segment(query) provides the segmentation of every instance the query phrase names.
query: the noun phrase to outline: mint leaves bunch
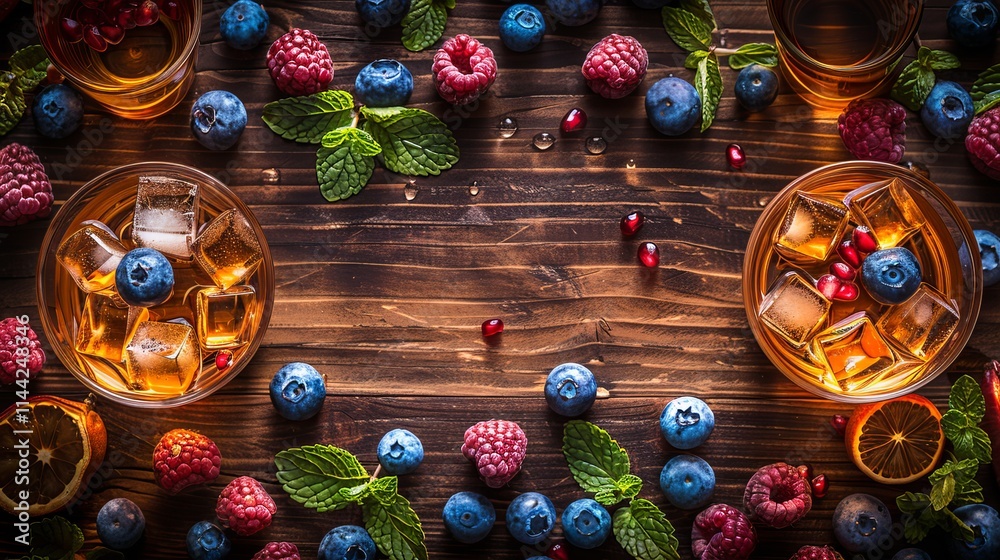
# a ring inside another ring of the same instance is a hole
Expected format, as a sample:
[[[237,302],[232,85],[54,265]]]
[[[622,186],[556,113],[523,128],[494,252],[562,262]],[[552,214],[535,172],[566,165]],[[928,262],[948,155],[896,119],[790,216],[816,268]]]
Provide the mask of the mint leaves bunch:
[[[421,51],[434,44],[443,34],[448,16],[447,10],[456,8],[456,0],[412,0],[409,12],[404,17],[402,21],[403,32],[402,37],[402,44],[410,51]]]
[[[734,50],[714,46],[712,33],[718,27],[708,0],[680,0],[676,6],[665,6],[661,13],[664,26],[671,39],[680,47],[689,53],[684,63],[685,67],[696,72],[693,84],[701,99],[702,121],[700,130],[703,132],[709,128],[714,120],[723,90],[723,83],[718,56],[728,56],[729,67],[735,71],[756,63],[770,68],[778,65],[777,49],[774,45],[765,43],[748,43]]]
[[[357,458],[346,450],[330,445],[312,445],[280,451],[275,457],[278,481],[293,500],[319,512],[336,511],[355,505],[361,507],[366,529],[381,553],[393,560],[427,560],[428,553],[424,543],[424,533],[419,518],[406,498],[398,494],[398,480],[396,476],[380,477],[370,476]]]
[[[971,542],[974,538],[973,530],[962,522],[949,508],[984,502],[983,489],[975,479],[979,465],[991,462],[991,443],[987,434],[979,425],[985,415],[986,410],[985,399],[978,384],[969,375],[964,375],[953,384],[949,398],[949,409],[942,417],[940,422],[942,430],[953,447],[953,455],[928,476],[932,486],[929,494],[908,492],[896,498],[897,505],[904,516],[904,536],[911,544],[920,541],[936,526],[946,530],[955,538]]]
[[[21,560],[73,560],[77,552],[83,547],[85,540],[82,530],[76,525],[61,516],[56,516],[31,523],[29,530],[30,554],[21,558]],[[120,552],[99,546],[93,549],[85,555],[86,560],[124,560],[124,555]]]
[[[975,114],[978,115],[1000,104],[1000,64],[996,64],[986,69],[979,74],[970,91],[970,95],[974,102]]]
[[[614,511],[612,527],[616,538],[625,551],[638,560],[679,560],[677,539],[672,525],[659,508],[649,500],[637,498],[642,486],[641,478],[630,473],[630,460],[627,452],[603,429],[589,422],[571,419],[564,427],[563,444],[562,450],[574,478],[585,491],[593,492],[595,501],[607,507],[616,505],[627,499],[629,504]]]
[[[917,53],[917,58],[904,68],[891,89],[890,97],[913,111],[919,111],[936,83],[936,71],[956,69],[961,66],[959,59],[954,55],[946,51],[940,50],[933,50],[926,47],[920,46]]]
[[[453,166],[459,159],[459,149],[451,132],[445,124],[432,114],[421,109],[404,107],[374,108],[363,106],[356,109],[351,94],[340,90],[329,90],[306,96],[287,98],[264,105],[263,119],[272,131],[289,140],[321,145],[317,152],[317,179],[322,195],[329,201],[343,200],[359,192],[367,184],[374,170],[376,157],[389,170],[401,174],[422,176],[435,175]]]
[[[9,58],[10,70],[0,72],[0,135],[6,134],[18,124],[27,108],[25,94],[35,89],[41,81],[46,78],[46,71],[50,62],[41,45],[34,45],[18,50]]]

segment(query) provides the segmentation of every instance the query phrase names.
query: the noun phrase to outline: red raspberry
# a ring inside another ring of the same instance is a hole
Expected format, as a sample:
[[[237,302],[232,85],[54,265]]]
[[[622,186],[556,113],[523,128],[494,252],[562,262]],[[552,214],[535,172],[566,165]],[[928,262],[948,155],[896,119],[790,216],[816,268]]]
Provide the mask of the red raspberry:
[[[16,318],[7,318],[0,321],[0,384],[7,385],[13,384],[19,379],[32,379],[42,368],[47,358],[35,332]],[[18,369],[27,371],[27,377],[17,375]],[[26,348],[26,355],[24,349],[19,352],[18,348]]]
[[[273,500],[258,481],[248,476],[242,476],[235,479],[224,488],[218,499],[216,507],[216,513],[223,525],[228,526],[237,534],[243,536],[253,535],[269,526],[276,511],[276,506]]]
[[[904,107],[891,99],[856,99],[849,104],[838,118],[838,131],[849,152],[858,159],[881,161],[891,163],[898,163],[902,158],[905,148],[905,123],[906,111]]]
[[[221,456],[215,443],[204,435],[185,429],[174,429],[164,435],[154,449],[153,458],[154,477],[158,485],[171,494],[177,494],[187,487],[212,481],[220,474]]]
[[[432,72],[438,93],[444,100],[456,105],[465,105],[471,103],[488,90],[495,80],[497,73],[497,65],[492,50],[468,35],[460,34],[444,42],[433,58]]]
[[[696,516],[692,529],[691,545],[694,557],[699,560],[747,560],[757,545],[757,535],[753,525],[742,512],[726,504],[715,504],[710,506]]]
[[[301,560],[298,550],[296,545],[288,542],[270,542],[261,550],[254,555],[252,560]]]
[[[526,453],[527,439],[522,429],[514,422],[502,420],[490,420],[475,424],[466,431],[462,448],[463,455],[476,465],[482,479],[490,488],[500,488],[510,481],[519,472]]]
[[[334,74],[333,64],[327,48],[311,31],[294,28],[273,43],[267,54],[267,64],[272,78],[279,90],[286,94],[295,96],[312,94],[326,89],[332,81]]]
[[[970,160],[977,170],[995,180],[1000,180],[1000,106],[989,110],[975,117],[970,123],[965,141],[965,146]]]
[[[750,513],[751,519],[758,520],[771,527],[784,528],[796,522],[806,515],[811,508],[812,500],[809,480],[803,477],[798,469],[787,464],[780,462],[762,467],[750,479],[744,492],[744,506]]]
[[[11,143],[0,150],[0,226],[13,226],[25,223],[35,219],[49,217],[53,200],[52,189],[44,168],[37,155],[29,148],[18,143]]]
[[[843,558],[839,553],[829,546],[802,546],[789,560],[843,560]]]
[[[624,97],[636,89],[646,74],[648,58],[647,52],[634,37],[611,34],[594,45],[589,52],[582,66],[582,73],[589,87],[604,98],[613,99]]]

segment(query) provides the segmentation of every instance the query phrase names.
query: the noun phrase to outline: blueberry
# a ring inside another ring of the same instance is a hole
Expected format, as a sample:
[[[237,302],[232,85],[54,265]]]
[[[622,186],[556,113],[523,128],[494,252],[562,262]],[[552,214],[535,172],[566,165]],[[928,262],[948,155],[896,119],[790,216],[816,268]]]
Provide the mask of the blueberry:
[[[891,560],[932,560],[931,556],[923,550],[916,548],[905,548],[900,550],[893,556]]]
[[[591,549],[601,546],[610,534],[612,527],[611,517],[605,508],[593,499],[580,499],[569,504],[563,512],[561,518],[564,536],[571,545],[583,549]]]
[[[676,136],[684,133],[691,129],[700,117],[701,107],[701,101],[699,95],[692,85],[679,78],[669,77],[657,81],[647,92],[645,100],[645,107],[647,118],[655,129],[662,134],[670,136]]]
[[[269,22],[269,17],[262,5],[252,0],[238,0],[225,11],[220,19],[220,31],[223,38],[228,45],[238,50],[251,50],[260,44],[266,35]]]
[[[229,555],[232,544],[222,529],[218,526],[207,521],[200,521],[193,525],[189,530],[186,537],[187,553],[193,560],[221,560]]]
[[[376,546],[369,534],[364,528],[353,525],[343,525],[330,530],[321,541],[318,552],[318,560],[375,560],[377,552]]]
[[[442,516],[445,526],[454,538],[461,543],[470,544],[481,541],[488,535],[495,523],[496,513],[493,504],[483,495],[471,492],[458,492],[450,497],[444,507]]]
[[[659,480],[661,490],[673,506],[682,509],[694,509],[707,505],[713,495],[715,487],[715,473],[709,463],[699,457],[691,455],[677,455],[669,460],[662,469]]]
[[[379,462],[385,472],[390,475],[402,475],[411,473],[420,465],[424,457],[424,451],[421,441],[410,431],[403,429],[393,429],[385,434],[378,444],[377,453]]]
[[[191,128],[197,140],[204,146],[212,150],[225,150],[231,147],[237,142],[247,123],[247,113],[245,107],[238,97],[229,92],[221,90],[214,90],[204,94],[194,103],[191,113]]]
[[[960,44],[969,48],[980,48],[990,46],[995,39],[998,22],[1000,18],[997,8],[991,0],[958,0],[949,9],[946,18],[947,27],[951,37]]]
[[[553,17],[558,23],[569,26],[580,26],[590,22],[596,18],[602,6],[602,0],[545,0],[545,4]]]
[[[355,7],[362,20],[373,25],[378,28],[388,27],[400,23],[410,9],[411,0],[355,0]]]
[[[522,52],[530,50],[538,45],[542,40],[546,30],[544,18],[540,11],[532,5],[520,3],[510,6],[503,12],[499,22],[499,31],[502,42],[513,51]]]
[[[921,282],[921,269],[918,261],[911,251],[903,247],[894,247],[870,253],[863,261],[861,275],[862,282],[870,295],[877,301],[884,304],[899,304],[909,298],[918,288]]]
[[[879,548],[879,542],[889,538],[892,530],[892,519],[888,508],[877,498],[871,495],[862,493],[856,493],[843,498],[838,504],[833,515],[833,524],[834,536],[843,548],[853,553],[862,553]]]
[[[150,307],[158,305],[169,299],[172,295],[174,283],[174,274],[171,264],[163,254],[153,248],[137,248],[127,252],[119,263],[115,273],[115,282],[118,295],[131,306]]]
[[[934,86],[924,103],[920,112],[921,118],[926,128],[937,137],[948,139],[956,139],[963,138],[974,115],[973,101],[971,97],[961,85],[951,81],[939,81]]]
[[[395,107],[405,105],[410,99],[413,89],[413,80],[411,72],[398,61],[391,59],[379,59],[365,66],[359,73],[355,82],[355,92],[363,103],[372,107]]]
[[[82,122],[84,114],[83,100],[79,94],[72,88],[64,84],[54,84],[46,87],[34,97],[32,113],[36,129],[43,136],[54,139],[61,139],[70,135],[78,129]]]
[[[528,492],[520,495],[512,500],[506,511],[506,524],[508,530],[515,540],[523,544],[532,545],[537,544],[545,540],[554,528],[556,521],[556,512],[553,504],[549,498],[542,494],[535,492]]]
[[[975,237],[977,241],[982,264],[984,283],[985,286],[992,286],[1000,281],[1000,237],[990,231],[984,230],[974,230]]]
[[[114,550],[127,550],[136,544],[142,536],[145,528],[145,520],[141,510],[135,503],[126,498],[115,498],[105,503],[99,511],[96,522],[98,536],[104,545]]]
[[[558,366],[549,373],[546,381],[544,390],[547,403],[554,412],[563,416],[573,417],[581,415],[590,409],[596,398],[597,385],[594,376],[591,371],[581,365],[573,363],[566,363]]]
[[[269,388],[271,402],[282,417],[291,420],[306,420],[316,415],[322,408],[326,394],[325,379],[318,371],[309,364],[298,362],[293,362],[285,365],[278,370],[271,380]]]
[[[955,509],[953,514],[973,530],[974,538],[973,542],[968,542],[952,539],[948,542],[949,558],[956,560],[995,560],[1000,557],[1000,518],[996,509],[986,504],[969,504]]]
[[[691,449],[700,445],[706,441],[714,428],[715,421],[713,412],[705,402],[695,397],[680,397],[669,402],[665,407],[660,417],[660,429],[665,439],[674,447],[678,449]]]
[[[751,64],[739,72],[734,88],[735,95],[739,103],[747,110],[753,112],[761,111],[771,105],[778,95],[778,78],[774,71],[766,67],[756,64]]]

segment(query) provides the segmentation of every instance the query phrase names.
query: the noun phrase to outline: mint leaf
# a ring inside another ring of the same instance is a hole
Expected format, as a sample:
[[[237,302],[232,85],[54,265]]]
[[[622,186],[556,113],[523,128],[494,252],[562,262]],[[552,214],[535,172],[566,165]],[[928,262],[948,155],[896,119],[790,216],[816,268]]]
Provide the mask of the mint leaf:
[[[124,560],[124,554],[118,551],[98,546],[86,554],[86,560]]]
[[[934,72],[925,66],[921,65],[919,61],[915,60],[906,66],[893,85],[890,95],[892,99],[901,103],[911,110],[919,111],[934,85],[935,81]]]
[[[375,480],[367,484],[351,488],[342,488],[338,493],[347,500],[353,503],[362,504],[365,500],[374,499],[383,505],[391,505],[397,496],[398,486],[398,480],[396,476],[387,476]]]
[[[406,499],[397,494],[390,504],[384,504],[375,499],[366,499],[362,505],[365,527],[380,551],[392,560],[427,560],[428,554],[424,542],[424,535],[419,518]]]
[[[757,64],[771,68],[777,66],[778,62],[778,54],[775,45],[764,43],[748,43],[738,48],[735,53],[729,56],[728,63],[731,69],[738,70],[753,64]]]
[[[985,97],[990,94],[995,92],[1000,91],[1000,64],[996,64],[986,69],[980,73],[969,91],[970,95],[974,102],[975,110],[977,115],[985,110],[983,102]]]
[[[916,543],[924,539],[927,535],[938,523],[939,513],[931,507],[931,501],[929,495],[907,492],[896,499],[897,506],[903,515],[902,519],[904,523],[904,536],[909,543]]]
[[[709,51],[702,50],[698,50],[690,53],[685,59],[684,66],[689,69],[696,70],[700,61],[710,55]]]
[[[936,487],[942,484],[947,484],[947,480],[950,476],[954,482],[954,490],[949,500],[950,504],[961,505],[969,503],[978,503],[983,501],[982,488],[975,479],[978,469],[978,461],[974,459],[966,459],[959,461],[949,460],[929,475],[928,479],[930,483]],[[933,487],[932,489],[932,501],[933,499]]]
[[[630,555],[639,560],[679,560],[678,541],[674,534],[674,529],[663,513],[653,503],[643,499],[637,499],[630,502],[629,506],[616,511],[613,517],[613,531],[618,542]]]
[[[643,484],[642,481],[638,476],[630,474],[626,474],[616,481],[615,484],[619,491],[623,499],[630,499],[636,497],[641,490]]]
[[[992,459],[991,443],[988,435],[982,428],[970,423],[970,419],[957,409],[950,409],[941,417],[941,426],[948,440],[952,442],[956,458],[960,460],[972,459],[981,463],[989,463]]]
[[[985,399],[979,385],[973,378],[968,375],[963,375],[955,381],[950,391],[949,398],[949,410],[956,409],[960,411],[967,417],[972,424],[977,425],[984,418],[986,410]]]
[[[665,6],[661,11],[663,24],[669,36],[678,46],[687,51],[691,52],[699,50],[709,50],[712,42],[711,33],[712,29],[707,23],[691,12],[681,8],[669,6]]]
[[[0,73],[0,135],[6,134],[19,123],[26,109],[26,103],[24,99],[24,95],[14,74],[10,72]]]
[[[678,7],[685,10],[693,15],[707,26],[710,32],[717,27],[713,12],[709,4],[708,0],[680,0]]]
[[[20,89],[24,92],[29,92],[47,77],[47,69],[50,61],[41,45],[32,45],[16,51],[9,59],[11,70],[17,77]]]
[[[961,64],[960,60],[954,55],[946,51],[940,50],[931,50],[926,60],[925,65],[936,71],[954,69],[960,68]],[[926,47],[921,47],[921,50],[926,49]]]
[[[402,21],[402,43],[410,51],[420,51],[434,44],[442,35],[446,25],[448,14],[446,8],[454,8],[455,4],[454,0],[443,1],[439,0],[413,0],[409,11]]]
[[[74,554],[84,545],[84,536],[80,528],[63,517],[57,516],[30,523],[30,543],[32,556],[46,557],[50,560],[73,560]]]
[[[694,86],[701,99],[702,121],[700,130],[703,132],[709,128],[714,120],[715,116],[722,94],[722,78],[717,57],[713,54],[699,61],[694,82]]]
[[[983,99],[978,102],[975,102],[974,107],[976,114],[984,112],[1000,104],[1000,91],[996,91],[986,95]]]
[[[939,512],[941,515],[936,518],[937,525],[950,533],[953,538],[967,542],[972,542],[975,538],[975,534],[972,528],[963,522],[949,509],[944,509]]]
[[[612,505],[620,500],[618,493],[620,489],[617,483],[629,474],[630,462],[627,452],[603,429],[591,423],[580,420],[571,420],[565,424],[563,434],[563,445],[562,450],[574,478],[586,492],[600,492],[605,500],[604,505]],[[609,501],[607,492],[616,499]]]
[[[322,146],[317,152],[317,179],[321,193],[328,201],[343,200],[360,192],[370,179],[375,167],[374,156],[381,152],[381,148],[368,132],[352,127],[344,127],[330,132],[322,138]]]
[[[353,119],[354,100],[349,92],[337,90],[328,90],[311,95],[287,98],[268,103],[264,107],[262,118],[272,131],[286,139],[304,143],[319,143],[328,131],[349,125]]]
[[[622,498],[619,488],[603,488],[594,493],[594,500],[605,506],[612,506],[620,502]]]
[[[377,108],[363,107],[361,111],[366,120],[364,124],[364,130],[369,133],[382,148],[380,157],[386,168],[397,173],[422,176],[437,175],[442,171],[451,167],[459,160],[459,149],[451,132],[445,124],[432,114],[421,109],[397,107],[393,108]]]
[[[278,469],[277,478],[291,498],[309,508],[322,512],[341,509],[350,503],[339,494],[340,489],[355,487],[369,482],[370,477],[355,456],[343,449],[328,445],[312,445],[280,451],[275,457],[275,463]]]
[[[947,507],[954,496],[955,492],[955,479],[954,474],[949,473],[937,481],[932,487],[930,494],[931,505],[934,510],[939,511]]]

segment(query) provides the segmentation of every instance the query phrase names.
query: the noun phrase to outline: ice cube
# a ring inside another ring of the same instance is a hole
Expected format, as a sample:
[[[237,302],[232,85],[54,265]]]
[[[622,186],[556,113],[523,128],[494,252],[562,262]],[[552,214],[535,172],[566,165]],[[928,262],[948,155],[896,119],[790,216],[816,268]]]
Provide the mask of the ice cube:
[[[82,222],[82,227],[63,241],[58,248],[56,254],[57,259],[67,270],[80,288],[86,292],[94,292],[112,287],[115,282],[115,271],[126,250],[112,231],[105,224],[95,221]]]
[[[212,278],[219,287],[226,289],[242,281],[249,274],[253,272],[262,260],[262,250],[255,232],[243,213],[234,208],[221,213],[206,226],[192,245],[192,250],[195,260]]]
[[[847,393],[861,390],[890,372],[897,362],[896,356],[876,328],[870,316],[865,311],[854,314],[822,331],[815,336],[811,344],[813,354],[821,357],[826,370],[826,381]]]
[[[815,289],[812,284],[795,272],[789,272],[780,277],[775,286],[764,298],[760,307],[759,316],[765,324],[797,348],[806,344],[812,334],[824,323],[832,303]]]
[[[942,293],[926,283],[922,283],[916,292],[903,303],[893,306],[878,320],[877,326],[884,336],[893,340],[915,357],[925,361],[932,359],[947,342],[957,327],[960,317],[955,308]]]
[[[840,241],[848,225],[848,212],[846,207],[838,201],[827,199],[802,192],[796,192],[790,203],[776,236],[776,248],[784,256],[795,261],[808,260],[825,261]]]
[[[871,231],[879,245],[883,249],[897,246],[921,227],[925,221],[922,213],[910,193],[904,181],[899,178],[869,184],[858,188],[845,195],[845,202],[857,222],[865,226]]]
[[[198,186],[188,182],[168,177],[144,176],[139,178],[139,182],[132,229],[132,239],[136,246],[153,248],[168,256],[183,259],[191,258],[190,245],[196,234],[199,193]]]
[[[204,348],[210,350],[238,347],[248,342],[250,333],[249,327],[252,321],[255,292],[252,286],[242,285],[231,287],[225,290],[214,287],[202,288],[197,295],[197,320],[199,341]]]
[[[115,363],[122,363],[124,347],[134,329],[139,323],[147,320],[148,312],[145,308],[128,306],[119,300],[116,293],[93,292],[87,295],[81,315],[74,349],[81,353],[104,358]]]
[[[145,321],[138,324],[133,336],[126,346],[125,358],[130,388],[139,391],[149,391],[170,394],[181,394],[185,392],[201,369],[201,360],[200,349],[193,329],[186,324]]]

